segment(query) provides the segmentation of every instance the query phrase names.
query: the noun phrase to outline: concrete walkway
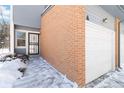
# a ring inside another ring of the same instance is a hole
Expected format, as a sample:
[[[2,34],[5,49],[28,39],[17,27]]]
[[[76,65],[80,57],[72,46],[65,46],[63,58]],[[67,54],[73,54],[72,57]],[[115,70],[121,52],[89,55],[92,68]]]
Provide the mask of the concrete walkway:
[[[24,75],[24,77],[23,77],[20,79],[19,79],[15,82],[13,87],[16,88],[69,88],[78,87],[76,83],[73,82],[66,78],[67,77],[61,74],[61,73],[56,70],[41,58],[39,57],[34,57],[36,58],[31,58],[28,65],[27,69]]]

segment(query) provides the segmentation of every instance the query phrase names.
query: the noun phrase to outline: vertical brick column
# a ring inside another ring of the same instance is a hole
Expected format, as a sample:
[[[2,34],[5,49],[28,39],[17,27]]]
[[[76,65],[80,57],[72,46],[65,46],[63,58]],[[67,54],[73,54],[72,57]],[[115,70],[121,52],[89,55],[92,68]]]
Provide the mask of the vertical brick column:
[[[65,74],[66,74],[67,77],[73,81],[75,81],[80,85],[84,85],[85,83],[85,8],[82,6],[53,6],[48,12],[42,16],[41,21],[42,24],[41,25],[40,44],[40,52],[41,56],[45,59],[53,66],[62,73]]]
[[[121,18],[117,17],[115,19],[115,66],[116,68],[120,67],[120,19]]]

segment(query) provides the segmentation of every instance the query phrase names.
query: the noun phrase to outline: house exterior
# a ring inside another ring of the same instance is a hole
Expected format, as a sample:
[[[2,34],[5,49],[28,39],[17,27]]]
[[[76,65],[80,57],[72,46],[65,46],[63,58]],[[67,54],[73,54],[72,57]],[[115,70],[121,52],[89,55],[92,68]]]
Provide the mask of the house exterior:
[[[123,55],[124,57],[123,48],[124,37],[123,30],[123,23],[121,23],[122,18],[117,14],[113,14],[112,9],[107,6],[86,6],[82,5],[78,6],[78,5],[71,6],[67,5],[63,6],[59,5],[49,6],[46,5],[42,6],[13,6],[11,18],[12,19],[10,28],[11,32],[10,34],[12,38],[10,42],[15,44],[11,44],[11,49],[12,53],[22,53],[30,55],[41,55],[45,60],[62,73],[66,75],[69,79],[76,82],[79,86],[83,86],[88,83],[96,79],[102,75],[106,73],[119,67],[119,63],[123,64]],[[114,9],[118,9],[117,6],[110,6],[116,8]]]
[[[104,7],[105,6],[57,6],[55,5],[45,13],[41,16],[42,21],[40,33],[40,52],[41,56],[57,69],[64,74],[66,74],[69,79],[78,83],[78,85],[83,86],[88,83],[96,79],[102,75],[106,73],[119,67],[120,61],[120,43],[123,45],[123,40],[120,42],[120,32],[122,29],[120,31],[120,25],[124,25],[121,22],[118,14],[114,15],[114,14],[108,12]],[[121,38],[123,38],[123,34],[121,34]],[[117,9],[117,6],[110,6],[112,7],[116,7]],[[121,57],[121,61],[123,60]]]
[[[13,19],[14,39],[15,37],[14,41],[15,45],[14,43],[14,52],[16,53],[31,54],[39,54],[39,42],[40,26],[41,22],[40,21],[40,17],[42,13],[46,7],[44,4],[44,6],[38,5],[40,6],[34,5],[28,5],[30,6],[24,5],[14,5],[13,8]]]

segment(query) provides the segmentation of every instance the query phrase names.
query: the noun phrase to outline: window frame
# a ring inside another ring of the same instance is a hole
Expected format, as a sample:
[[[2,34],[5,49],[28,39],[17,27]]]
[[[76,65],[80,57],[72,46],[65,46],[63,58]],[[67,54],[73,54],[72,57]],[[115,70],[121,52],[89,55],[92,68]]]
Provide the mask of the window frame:
[[[15,34],[15,44],[16,48],[26,48],[26,32],[22,31],[17,31],[16,29]],[[25,39],[23,39],[21,40],[25,40],[25,46],[18,46],[17,41],[19,39],[20,39],[22,38],[17,38],[16,33],[16,32],[20,32],[25,33]]]

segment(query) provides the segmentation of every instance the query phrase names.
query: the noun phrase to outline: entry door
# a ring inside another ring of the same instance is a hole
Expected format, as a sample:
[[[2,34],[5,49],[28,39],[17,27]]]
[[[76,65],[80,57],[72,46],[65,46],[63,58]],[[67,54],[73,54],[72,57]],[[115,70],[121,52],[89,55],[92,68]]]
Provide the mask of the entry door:
[[[29,43],[29,49],[28,47],[29,50],[28,51],[30,55],[34,55],[39,54],[39,34],[35,33],[30,33],[28,34],[29,40],[28,39]]]

